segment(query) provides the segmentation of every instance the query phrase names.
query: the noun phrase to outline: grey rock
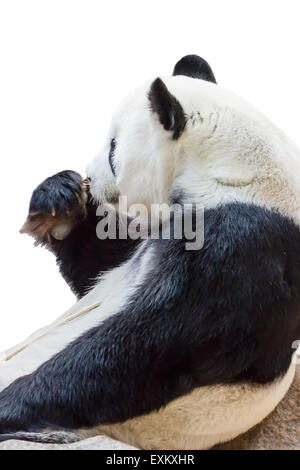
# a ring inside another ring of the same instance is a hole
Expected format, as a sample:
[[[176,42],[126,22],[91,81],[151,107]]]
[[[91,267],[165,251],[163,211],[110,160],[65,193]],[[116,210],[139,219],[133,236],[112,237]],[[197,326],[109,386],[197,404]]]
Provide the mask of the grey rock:
[[[227,443],[215,447],[214,449],[229,450],[300,450],[300,367],[298,367],[295,379],[289,391],[281,402],[271,415],[267,417],[264,421],[246,433]],[[70,444],[40,444],[28,442],[12,440],[4,442],[0,444],[0,450],[111,450],[115,451],[120,450],[137,450],[137,449],[125,443],[110,438],[105,436],[97,436],[92,438],[86,439]]]

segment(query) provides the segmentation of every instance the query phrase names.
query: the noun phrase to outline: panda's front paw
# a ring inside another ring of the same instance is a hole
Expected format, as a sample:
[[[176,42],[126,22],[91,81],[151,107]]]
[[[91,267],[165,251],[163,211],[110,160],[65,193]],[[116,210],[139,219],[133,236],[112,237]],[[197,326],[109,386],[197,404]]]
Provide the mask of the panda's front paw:
[[[86,205],[88,197],[88,189],[87,184],[78,173],[71,171],[63,171],[43,181],[33,192],[30,203],[29,214],[26,221],[21,230],[21,233],[26,233],[34,237],[37,243],[49,243],[52,237],[57,240],[62,240],[66,238],[77,224],[86,217]]]

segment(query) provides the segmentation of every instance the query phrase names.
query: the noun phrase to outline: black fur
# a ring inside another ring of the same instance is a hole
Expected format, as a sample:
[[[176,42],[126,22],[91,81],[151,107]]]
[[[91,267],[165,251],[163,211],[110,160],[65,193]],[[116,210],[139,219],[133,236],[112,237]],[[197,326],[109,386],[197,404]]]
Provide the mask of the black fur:
[[[186,118],[182,106],[177,100],[169,91],[163,81],[158,77],[152,84],[150,89],[149,96],[152,111],[157,113],[161,124],[162,124],[165,130],[173,132],[173,138],[177,140],[185,128],[186,122]]]
[[[185,240],[148,240],[148,246],[152,251],[151,271],[121,311],[81,336],[31,374],[17,380],[0,393],[0,432],[37,431],[47,428],[55,429],[89,427],[104,423],[115,423],[158,409],[173,399],[189,392],[198,386],[243,381],[266,383],[286,372],[293,354],[292,343],[300,336],[300,231],[293,221],[275,212],[253,205],[234,203],[205,211],[205,245],[200,251],[185,251]]]
[[[210,82],[217,83],[215,77],[211,68],[209,64],[202,58],[196,55],[187,55],[180,60],[175,66],[173,73],[174,76],[179,75],[184,75],[192,78],[201,79]]]
[[[74,171],[70,170],[66,170],[58,173],[53,176],[49,177],[40,184],[33,192],[30,203],[29,212],[32,213],[42,213],[46,215],[51,215],[52,209],[54,208],[57,215],[65,215],[67,210],[71,210],[73,207],[78,205],[78,198],[81,192],[80,185],[82,181],[81,175]]]
[[[82,297],[94,283],[96,278],[102,273],[118,265],[127,259],[140,241],[131,239],[101,240],[96,236],[96,226],[100,218],[96,216],[97,205],[95,205],[90,197],[84,207],[80,207],[80,200],[82,177],[74,171],[63,171],[46,179],[33,192],[30,204],[30,213],[36,213],[38,218],[43,213],[47,224],[48,217],[53,219],[51,212],[53,207],[61,218],[66,216],[66,212],[74,213],[76,220],[75,226],[71,233],[63,240],[56,240],[49,233],[41,240],[37,239],[38,243],[42,244],[55,254],[61,274],[78,298]]]
[[[170,201],[172,205],[174,204],[178,204],[182,206],[183,206],[184,202],[186,198],[184,191],[181,189],[173,189],[173,190],[170,196]]]
[[[100,218],[96,216],[96,206],[91,204],[87,206],[87,217],[79,223],[65,240],[59,241],[52,239],[51,249],[55,252],[58,266],[62,275],[75,294],[79,298],[86,294],[89,289],[95,284],[95,280],[104,272],[116,267],[129,258],[132,253],[139,243],[139,240],[123,239],[111,239],[101,240],[97,237],[96,228]]]
[[[110,150],[109,155],[109,162],[111,170],[114,176],[116,176],[116,170],[114,160],[114,155],[116,147],[116,139],[112,139],[111,142]]]

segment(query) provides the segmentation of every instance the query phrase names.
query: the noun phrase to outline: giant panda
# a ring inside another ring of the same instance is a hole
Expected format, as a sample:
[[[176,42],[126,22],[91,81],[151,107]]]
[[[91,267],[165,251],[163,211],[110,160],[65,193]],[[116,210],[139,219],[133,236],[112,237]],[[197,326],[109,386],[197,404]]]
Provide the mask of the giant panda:
[[[143,449],[205,449],[234,438],[263,420],[285,396],[295,376],[294,344],[300,337],[300,187],[300,154],[292,142],[271,122],[247,103],[217,84],[210,66],[198,56],[186,56],[177,63],[172,76],[156,78],[138,88],[126,98],[114,115],[109,133],[102,150],[87,168],[87,181],[74,171],[65,171],[47,179],[33,193],[28,217],[23,229],[55,254],[61,272],[79,299],[68,315],[86,307],[86,313],[61,326],[27,347],[0,367],[0,440],[12,438],[44,441],[71,440],[103,433]],[[126,196],[129,204],[142,204],[148,208],[156,203],[204,208],[204,240],[200,250],[186,250],[186,238],[169,237],[101,240],[95,235],[99,217],[96,208],[105,204],[116,208],[119,196]]]

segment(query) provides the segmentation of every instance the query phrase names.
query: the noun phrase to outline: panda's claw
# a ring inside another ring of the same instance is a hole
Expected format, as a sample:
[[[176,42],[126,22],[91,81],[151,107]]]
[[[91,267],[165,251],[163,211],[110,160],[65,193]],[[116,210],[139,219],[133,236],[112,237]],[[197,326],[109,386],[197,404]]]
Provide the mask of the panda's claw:
[[[83,220],[86,215],[86,206],[88,199],[88,189],[87,185],[79,174],[73,171],[63,171],[43,181],[34,191],[31,198],[30,205],[29,214],[20,232],[31,235],[35,240],[37,244],[49,244],[49,239],[62,240],[67,237],[79,221]]]

